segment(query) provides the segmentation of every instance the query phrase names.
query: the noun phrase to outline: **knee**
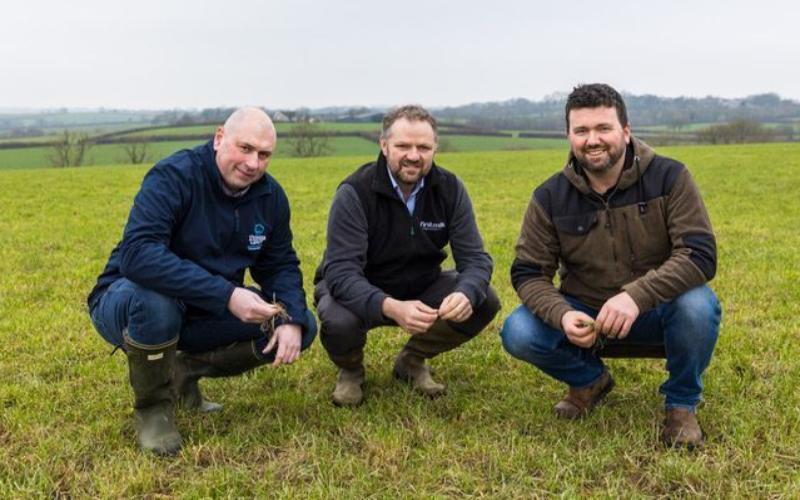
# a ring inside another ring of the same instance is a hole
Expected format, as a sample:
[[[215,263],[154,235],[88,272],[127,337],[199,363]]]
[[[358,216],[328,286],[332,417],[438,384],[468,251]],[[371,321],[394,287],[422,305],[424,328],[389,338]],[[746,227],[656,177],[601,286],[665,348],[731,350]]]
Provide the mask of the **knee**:
[[[487,296],[484,302],[479,309],[482,317],[487,317],[486,323],[492,321],[501,308],[501,301],[492,287],[487,287]]]
[[[131,305],[130,320],[128,327],[128,335],[136,342],[147,345],[154,345],[164,343],[176,339],[182,327],[184,310],[180,302],[174,299],[149,289],[137,286],[134,293]]]
[[[362,329],[361,323],[355,315],[344,313],[344,311],[340,311],[336,314],[326,314],[318,310],[320,325],[320,329],[323,336],[337,338],[342,337],[346,337],[354,331]]]
[[[329,311],[318,310],[321,339],[323,345],[328,352],[335,354],[344,354],[363,347],[366,340],[361,321],[354,315],[348,311],[340,309],[333,314]]]
[[[702,327],[716,331],[718,329],[721,318],[721,306],[714,292],[706,285],[704,285],[690,290],[679,296],[671,303],[670,314],[674,320]]]
[[[707,284],[690,290],[679,296],[670,303],[668,309],[667,321],[672,324],[670,330],[681,336],[686,337],[686,341],[695,344],[699,342],[715,342],[718,336],[721,317],[721,306],[715,294]]]
[[[528,310],[526,306],[521,305],[512,312],[505,321],[500,333],[504,349],[511,355],[517,358],[526,359],[530,356],[532,352],[538,352],[543,351],[539,337],[541,332],[541,321]]]

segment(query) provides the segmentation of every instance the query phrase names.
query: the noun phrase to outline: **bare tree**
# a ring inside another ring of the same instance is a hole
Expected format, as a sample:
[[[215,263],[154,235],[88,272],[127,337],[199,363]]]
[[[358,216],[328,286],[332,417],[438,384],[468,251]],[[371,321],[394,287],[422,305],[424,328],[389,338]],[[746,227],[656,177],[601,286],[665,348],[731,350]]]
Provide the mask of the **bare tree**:
[[[92,147],[88,134],[81,132],[71,132],[65,129],[58,137],[54,143],[52,143],[48,157],[50,164],[55,167],[79,166],[85,164],[88,160],[88,155]]]
[[[289,141],[290,152],[292,156],[303,157],[311,157],[324,156],[332,152],[333,148],[330,139],[330,134],[317,123],[309,121],[303,121],[294,125],[291,131],[291,137]]]
[[[141,136],[129,142],[122,143],[122,148],[128,161],[133,164],[140,164],[149,160],[149,156],[148,152],[149,146],[149,142],[145,137]]]
[[[700,142],[704,142],[714,144],[727,144],[761,142],[770,142],[775,140],[775,131],[754,120],[741,119],[728,123],[718,124],[712,125],[697,132],[697,136]]]

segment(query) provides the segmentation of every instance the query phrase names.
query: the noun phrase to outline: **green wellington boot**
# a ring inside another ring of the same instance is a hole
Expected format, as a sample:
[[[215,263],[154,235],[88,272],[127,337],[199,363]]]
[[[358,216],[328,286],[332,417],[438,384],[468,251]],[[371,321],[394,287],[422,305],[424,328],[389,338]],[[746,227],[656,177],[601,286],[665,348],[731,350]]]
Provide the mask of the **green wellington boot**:
[[[163,456],[177,455],[182,445],[181,436],[175,424],[173,396],[170,387],[171,374],[175,356],[177,340],[155,346],[139,345],[125,334],[125,346],[129,368],[129,380],[134,393],[134,415],[137,440],[141,449]]]
[[[177,352],[175,360],[175,366],[172,378],[172,387],[176,400],[185,408],[202,412],[214,412],[222,409],[222,405],[204,399],[199,387],[199,379],[203,377],[215,378],[235,376],[267,363],[264,359],[260,358],[256,353],[255,341],[249,341],[235,343],[225,347],[202,353]]]

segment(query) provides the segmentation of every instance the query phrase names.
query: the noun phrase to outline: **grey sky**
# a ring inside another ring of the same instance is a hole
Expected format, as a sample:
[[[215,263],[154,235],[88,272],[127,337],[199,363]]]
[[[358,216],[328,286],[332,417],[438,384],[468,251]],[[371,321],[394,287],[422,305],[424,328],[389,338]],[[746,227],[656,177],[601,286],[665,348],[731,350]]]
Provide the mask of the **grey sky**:
[[[114,2],[95,0],[52,1],[30,0],[4,4],[0,22],[0,107],[90,107],[141,108],[205,107],[255,104],[276,107],[395,104],[408,101],[434,106],[523,97],[537,100],[554,91],[567,91],[578,82],[603,81],[623,90],[639,94],[739,97],[769,91],[800,101],[800,38],[796,24],[800,11],[797,2],[772,0],[613,2],[463,1],[457,2],[406,0],[401,2],[297,0],[211,2],[204,0]]]

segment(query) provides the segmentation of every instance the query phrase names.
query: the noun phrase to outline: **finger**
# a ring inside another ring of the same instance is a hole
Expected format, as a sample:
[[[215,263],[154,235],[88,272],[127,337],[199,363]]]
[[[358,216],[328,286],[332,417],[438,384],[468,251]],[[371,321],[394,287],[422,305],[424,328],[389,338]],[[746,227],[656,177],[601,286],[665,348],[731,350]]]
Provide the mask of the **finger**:
[[[286,349],[285,343],[278,343],[278,349],[273,362],[271,366],[278,366],[284,362],[285,353]]]
[[[472,315],[473,311],[471,305],[467,305],[457,319],[459,323],[460,322],[466,321]]]
[[[622,328],[617,338],[621,339],[626,337],[630,332],[633,322],[632,320],[628,319],[626,319]]]
[[[452,299],[452,296],[447,296],[442,302],[438,310],[439,317],[443,317],[449,314],[452,310],[454,306]]]
[[[624,315],[619,315],[614,322],[611,331],[611,336],[614,338],[619,338],[620,334],[623,329],[627,319]]]
[[[607,313],[599,325],[599,330],[604,334],[608,335],[611,331],[613,325],[617,318],[617,313],[614,311],[607,311]]]
[[[437,315],[438,315],[438,310],[431,307],[420,301],[418,301],[414,304],[416,305],[416,309],[430,315],[430,314]]]
[[[277,335],[274,331],[268,343],[262,352],[266,354],[272,351],[275,347],[277,343]]]
[[[470,305],[468,301],[464,302],[461,302],[454,310],[452,315],[452,319],[456,321],[464,321],[466,313],[471,309]],[[451,318],[446,318],[449,319]]]
[[[609,315],[609,311],[608,307],[604,305],[601,309],[594,321],[596,329],[601,330],[605,324]]]
[[[592,334],[595,330],[590,326],[583,326],[571,325],[571,328],[569,328],[568,333],[569,336],[573,336],[579,338],[583,338],[587,336]]]
[[[300,345],[295,345],[292,350],[292,352],[290,358],[289,363],[293,363],[295,361],[300,357],[301,349]]]
[[[276,315],[281,310],[277,306],[264,302],[258,309],[259,314],[261,314],[264,318],[264,320],[269,319]]]

